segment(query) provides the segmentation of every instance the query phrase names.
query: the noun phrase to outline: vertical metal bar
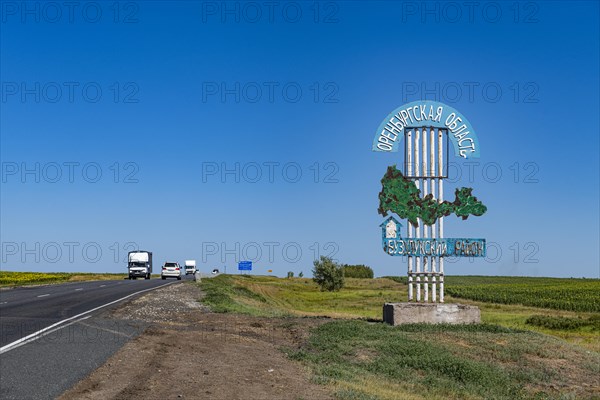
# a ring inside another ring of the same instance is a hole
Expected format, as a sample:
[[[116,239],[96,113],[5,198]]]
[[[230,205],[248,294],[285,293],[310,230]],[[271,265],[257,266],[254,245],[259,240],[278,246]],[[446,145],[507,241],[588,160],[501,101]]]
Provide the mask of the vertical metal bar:
[[[413,148],[412,144],[413,138],[412,130],[409,130],[406,134],[406,161],[406,173],[407,177],[411,177],[413,173],[413,153]],[[413,257],[408,255],[408,300],[411,301],[413,300]],[[412,238],[413,228],[412,224],[409,222],[407,226],[408,238]]]
[[[415,175],[416,177],[415,182],[417,189],[420,189],[420,179],[418,178],[420,175],[420,133],[421,133],[419,129],[415,129],[415,144],[414,142],[415,154],[414,162],[415,168]],[[421,279],[420,275],[421,269],[421,257],[415,257],[416,265],[416,285],[417,293],[416,295],[418,303],[421,301]],[[420,232],[422,225],[422,221],[419,219],[417,219],[418,225],[417,223],[415,236],[418,240],[421,236]]]
[[[429,187],[428,170],[428,141],[427,128],[423,128],[422,133],[423,133],[422,148],[422,176],[424,176],[422,183],[423,191],[423,197],[427,196]],[[429,260],[427,256],[423,256],[423,260],[424,282],[424,301],[427,302],[429,301],[429,280],[428,276],[429,268]],[[423,237],[428,239],[429,235],[429,227],[423,223]]]
[[[433,198],[436,199],[436,182],[435,178],[436,173],[435,156],[435,130],[432,126],[430,129],[430,166],[429,170],[431,178],[430,181],[431,193]],[[437,282],[436,274],[437,270],[436,257],[431,255],[432,286],[432,290],[431,297],[432,303],[437,301],[436,291],[437,287],[436,280]],[[437,225],[435,221],[431,227],[431,238],[434,239],[437,237]]]
[[[438,198],[439,202],[443,202],[443,180],[442,176],[443,162],[443,134],[441,129],[438,129],[438,172],[440,177],[438,180]],[[440,257],[439,262],[439,271],[440,275],[439,288],[439,298],[441,303],[445,302],[444,301],[444,257]],[[438,238],[443,238],[443,228],[444,218],[440,217],[438,225]]]

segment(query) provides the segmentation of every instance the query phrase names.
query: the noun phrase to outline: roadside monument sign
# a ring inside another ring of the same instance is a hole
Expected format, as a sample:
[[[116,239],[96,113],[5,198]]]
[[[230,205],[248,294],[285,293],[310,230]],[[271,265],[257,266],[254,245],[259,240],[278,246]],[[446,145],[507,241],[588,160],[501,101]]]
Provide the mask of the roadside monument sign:
[[[436,101],[423,100],[406,104],[394,110],[381,122],[374,138],[372,150],[376,152],[398,152],[403,148],[403,168],[399,169],[395,165],[389,166],[381,181],[382,187],[379,197],[379,213],[386,218],[390,212],[398,217],[391,215],[381,223],[382,241],[383,250],[390,256],[408,256],[408,302],[444,303],[444,258],[449,256],[468,257],[486,257],[486,241],[482,238],[445,238],[444,233],[444,218],[452,214],[465,220],[470,216],[482,216],[488,208],[472,194],[473,188],[456,188],[454,201],[444,201],[444,181],[447,177],[448,150],[451,144],[456,156],[466,159],[478,158],[480,154],[479,142],[475,131],[465,116],[452,107]],[[406,235],[401,234],[402,219],[406,220]]]

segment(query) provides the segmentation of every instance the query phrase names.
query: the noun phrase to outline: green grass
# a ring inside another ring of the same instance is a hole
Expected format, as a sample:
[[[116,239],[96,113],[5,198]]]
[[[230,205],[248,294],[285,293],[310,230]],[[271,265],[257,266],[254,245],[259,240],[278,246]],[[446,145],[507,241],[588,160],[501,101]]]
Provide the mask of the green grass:
[[[595,327],[600,316],[596,313],[580,313],[514,305],[487,303],[464,300],[460,302],[477,305],[481,308],[484,324],[463,326],[449,325],[411,325],[391,327],[380,322],[383,302],[406,300],[406,286],[401,279],[347,279],[345,287],[339,292],[321,292],[311,280],[298,278],[289,279],[261,276],[221,275],[212,279],[204,279],[201,284],[205,294],[203,301],[215,311],[274,317],[295,315],[332,317],[336,319],[317,328],[312,332],[308,344],[299,349],[284,349],[289,356],[304,363],[313,371],[313,381],[329,385],[340,399],[350,400],[401,399],[562,399],[599,398],[592,388],[600,386],[599,334]],[[585,347],[576,346],[554,337],[533,332],[549,333]],[[580,326],[572,321],[588,321]],[[449,296],[447,302],[457,301]],[[472,277],[476,283],[482,278]]]
[[[600,371],[600,356],[553,338],[525,331],[514,330],[493,325],[409,325],[393,327],[384,324],[355,321],[333,321],[314,329],[307,345],[300,349],[287,349],[288,356],[311,366],[315,382],[332,385],[340,399],[391,399],[404,398],[427,399],[523,399],[542,398],[546,399],[593,398],[592,388],[582,388],[576,384],[585,376],[597,382]],[[569,371],[556,367],[571,364]],[[559,392],[552,387],[562,387]]]
[[[304,278],[281,279],[276,277],[243,275],[221,275],[215,278],[203,280],[202,284],[207,295],[204,301],[216,311],[223,312],[237,312],[251,315],[272,316],[292,315],[303,316],[326,316],[336,318],[359,318],[373,320],[381,320],[383,302],[401,302],[407,300],[407,288],[404,277],[395,277],[372,279],[346,279],[346,285],[340,292],[321,292],[312,280]],[[541,333],[552,335],[595,351],[600,351],[600,333],[594,324],[581,324],[577,326],[562,329],[556,324],[552,327],[548,324],[526,322],[533,316],[542,314],[554,318],[562,318],[580,320],[587,320],[600,317],[598,313],[557,310],[514,304],[502,304],[457,298],[448,295],[445,302],[457,302],[479,306],[483,323],[495,324],[510,328],[531,330]],[[534,285],[546,281],[554,282],[552,278],[531,278],[459,276],[446,278],[449,286],[455,285],[470,286],[500,282],[495,284],[507,286],[518,281],[531,280]]]
[[[0,287],[8,287],[40,284],[57,283],[75,281],[104,280],[115,279],[123,279],[127,274],[115,274],[77,273],[53,273],[23,272],[0,271]]]
[[[340,292],[322,292],[311,279],[301,278],[282,279],[274,277],[242,275],[221,275],[211,279],[204,279],[201,285],[206,295],[203,301],[218,312],[240,312],[245,314],[270,316],[281,315],[323,316],[353,318],[381,318],[382,306],[385,301],[402,301],[405,297],[406,288],[399,283],[386,279],[362,279],[346,278],[346,286]]]
[[[204,302],[217,312],[234,312],[258,316],[324,316],[336,318],[359,318],[371,320],[382,320],[382,303],[407,301],[407,288],[402,279],[395,278],[361,279],[346,278],[346,285],[340,292],[321,292],[316,284],[309,279],[303,278],[282,279],[274,277],[245,275],[221,275],[215,278],[203,280],[202,285],[206,294]],[[543,314],[553,318],[562,318],[580,320],[600,318],[600,314],[596,313],[554,310],[514,304],[500,304],[488,302],[481,302],[447,296],[445,302],[457,302],[478,306],[481,311],[482,322],[503,326],[508,328],[528,330],[551,335],[594,351],[600,352],[600,331],[592,324],[582,324],[575,327],[560,328],[557,324],[550,328],[549,324],[526,322],[533,316]],[[493,281],[496,277],[449,277],[448,280],[465,284]],[[499,281],[512,282],[514,278],[497,277]]]
[[[220,275],[213,278],[202,279],[200,286],[203,288],[204,295],[202,302],[210,307],[214,312],[225,313],[231,312],[257,316],[276,316],[286,314],[273,308],[262,306],[268,301],[261,295],[253,292],[246,287],[236,283],[239,278],[227,275]]]
[[[575,328],[561,328],[557,325],[551,328],[548,324],[534,324],[526,322],[533,316],[542,314],[553,318],[580,319],[599,318],[598,312],[582,311],[597,308],[597,304],[589,299],[599,295],[590,292],[590,287],[599,289],[600,280],[594,279],[545,278],[531,277],[476,276],[447,276],[446,281],[447,302],[459,302],[478,306],[481,310],[482,322],[497,324],[511,328],[532,330],[542,333],[552,335],[595,351],[600,351],[600,332],[591,325],[581,325]],[[560,304],[565,301],[562,294],[567,288],[571,297],[578,300],[570,310]]]

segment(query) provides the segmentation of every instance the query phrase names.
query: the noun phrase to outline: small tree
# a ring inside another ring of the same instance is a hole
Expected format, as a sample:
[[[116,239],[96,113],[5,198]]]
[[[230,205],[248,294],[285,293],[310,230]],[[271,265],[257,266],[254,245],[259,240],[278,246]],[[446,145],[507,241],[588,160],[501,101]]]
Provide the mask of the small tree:
[[[287,273],[287,278],[293,278],[294,276],[294,272],[290,271]]]
[[[314,260],[313,279],[319,286],[322,291],[339,291],[344,285],[344,276],[343,267],[334,262],[330,257],[321,256],[319,260]]]
[[[298,275],[298,277],[302,278],[304,276],[302,270]]]

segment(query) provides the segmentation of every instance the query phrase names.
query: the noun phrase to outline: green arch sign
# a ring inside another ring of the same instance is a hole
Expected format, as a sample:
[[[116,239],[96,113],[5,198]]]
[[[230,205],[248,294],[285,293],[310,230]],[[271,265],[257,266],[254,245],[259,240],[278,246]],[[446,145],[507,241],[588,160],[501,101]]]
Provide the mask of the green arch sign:
[[[477,136],[469,121],[462,114],[452,107],[439,102],[426,100],[412,102],[399,107],[390,113],[380,124],[373,142],[373,151],[382,152],[398,152],[399,144],[406,129],[420,128],[431,127],[448,129],[448,138],[452,142],[456,156],[464,158],[479,158],[479,145]]]

